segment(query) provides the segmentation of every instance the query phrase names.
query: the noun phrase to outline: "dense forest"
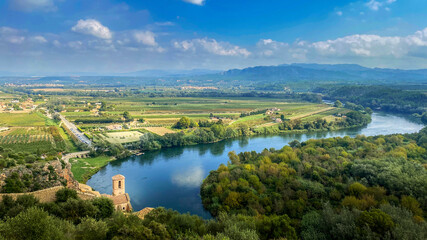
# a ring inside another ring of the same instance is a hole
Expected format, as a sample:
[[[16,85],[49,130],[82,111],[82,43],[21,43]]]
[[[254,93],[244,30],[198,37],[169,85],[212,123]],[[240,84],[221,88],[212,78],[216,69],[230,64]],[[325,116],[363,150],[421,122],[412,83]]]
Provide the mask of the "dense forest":
[[[297,231],[297,236],[306,239],[427,239],[427,224],[425,220],[427,208],[427,128],[416,134],[367,137],[363,136],[312,140],[302,143],[295,141],[279,150],[267,149],[260,153],[255,152],[231,153],[228,165],[221,165],[216,171],[212,171],[202,184],[201,193],[204,206],[215,216],[225,213],[249,216],[260,216],[281,217],[290,224],[292,231]],[[285,231],[273,237],[289,237]]]

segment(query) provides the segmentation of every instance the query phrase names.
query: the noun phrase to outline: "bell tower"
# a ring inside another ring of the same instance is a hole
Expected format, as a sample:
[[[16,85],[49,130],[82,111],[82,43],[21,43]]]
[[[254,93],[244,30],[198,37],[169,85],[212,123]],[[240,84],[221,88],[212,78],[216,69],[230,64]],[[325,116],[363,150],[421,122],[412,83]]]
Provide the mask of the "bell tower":
[[[125,194],[125,177],[122,175],[119,174],[112,177],[113,189],[112,195],[115,196],[121,195]]]

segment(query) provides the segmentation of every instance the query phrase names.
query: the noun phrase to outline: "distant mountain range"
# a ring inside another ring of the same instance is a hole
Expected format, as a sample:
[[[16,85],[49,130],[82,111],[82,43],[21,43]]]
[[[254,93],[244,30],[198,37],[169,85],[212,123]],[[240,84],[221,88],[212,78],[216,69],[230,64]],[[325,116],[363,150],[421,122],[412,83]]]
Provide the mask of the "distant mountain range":
[[[400,82],[405,83],[410,82],[423,83],[427,83],[427,69],[413,70],[390,69],[382,68],[369,68],[354,64],[283,64],[285,65],[271,66],[260,66],[242,69],[233,69],[217,74],[219,78],[227,78],[231,79],[261,82],[284,82],[307,81],[321,81],[344,82],[367,82],[391,83]]]
[[[18,83],[25,83],[30,79],[35,83],[89,84],[136,85],[146,84],[155,85],[161,84],[170,86],[179,84],[182,85],[188,84],[211,85],[269,85],[278,83],[289,85],[304,85],[312,83],[367,84],[427,84],[427,69],[411,70],[392,69],[382,68],[369,68],[354,64],[308,64],[296,63],[294,64],[286,64],[275,66],[259,66],[241,69],[233,69],[226,71],[208,70],[204,69],[182,70],[147,70],[125,73],[102,74],[96,73],[67,73],[51,75],[45,74],[33,74],[33,76],[45,76],[43,77],[34,77],[5,72],[0,72],[0,76],[9,76],[7,77],[1,77],[0,81]]]

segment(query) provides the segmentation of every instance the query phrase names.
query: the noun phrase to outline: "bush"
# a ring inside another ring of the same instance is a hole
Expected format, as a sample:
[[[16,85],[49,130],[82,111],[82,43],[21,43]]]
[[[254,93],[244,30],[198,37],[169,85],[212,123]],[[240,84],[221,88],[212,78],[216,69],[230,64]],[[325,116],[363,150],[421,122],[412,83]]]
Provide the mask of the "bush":
[[[75,190],[67,188],[65,188],[58,190],[56,193],[56,202],[67,202],[69,198],[70,199],[76,199],[78,198],[77,193]]]

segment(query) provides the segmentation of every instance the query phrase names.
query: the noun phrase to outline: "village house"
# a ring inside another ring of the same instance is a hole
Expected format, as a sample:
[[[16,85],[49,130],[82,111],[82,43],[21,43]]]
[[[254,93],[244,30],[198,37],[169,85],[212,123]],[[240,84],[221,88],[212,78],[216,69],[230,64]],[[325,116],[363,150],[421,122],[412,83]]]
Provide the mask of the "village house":
[[[280,111],[280,109],[276,108],[270,108],[268,109],[267,109],[265,114],[267,115],[271,115],[275,112]]]

